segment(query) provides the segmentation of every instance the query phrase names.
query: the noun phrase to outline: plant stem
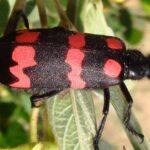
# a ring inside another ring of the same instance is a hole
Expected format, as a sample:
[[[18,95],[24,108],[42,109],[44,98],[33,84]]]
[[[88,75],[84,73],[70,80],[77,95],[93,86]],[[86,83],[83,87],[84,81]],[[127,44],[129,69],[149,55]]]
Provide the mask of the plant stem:
[[[37,130],[38,118],[39,113],[40,109],[40,107],[36,108],[32,108],[31,116],[30,125],[30,142],[32,143],[36,143],[38,140]]]

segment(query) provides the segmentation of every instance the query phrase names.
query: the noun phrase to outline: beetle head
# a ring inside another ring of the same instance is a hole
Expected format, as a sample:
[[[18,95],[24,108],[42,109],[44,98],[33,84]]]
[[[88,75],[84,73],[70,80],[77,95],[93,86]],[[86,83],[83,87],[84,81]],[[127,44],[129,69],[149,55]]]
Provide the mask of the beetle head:
[[[146,57],[140,52],[136,50],[129,50],[128,52],[127,50],[125,54],[124,52],[124,78],[137,80],[142,78],[146,76],[150,77],[150,57]]]

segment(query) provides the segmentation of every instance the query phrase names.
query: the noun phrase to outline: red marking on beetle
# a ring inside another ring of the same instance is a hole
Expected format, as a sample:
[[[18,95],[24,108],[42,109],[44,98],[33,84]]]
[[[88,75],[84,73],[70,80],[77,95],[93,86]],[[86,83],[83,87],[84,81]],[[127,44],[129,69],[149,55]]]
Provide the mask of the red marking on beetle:
[[[122,42],[118,39],[113,37],[110,37],[106,39],[107,45],[109,48],[116,50],[122,50],[124,47]]]
[[[71,82],[71,87],[74,88],[84,88],[85,86],[85,82],[81,79],[80,75],[81,75],[82,68],[81,65],[84,58],[85,57],[83,52],[80,51],[80,49],[76,49],[73,48],[69,49],[69,50],[67,54],[67,57],[65,61],[67,63],[70,65],[72,70],[70,70],[72,71],[68,73],[68,77]]]
[[[76,48],[80,48],[85,46],[85,37],[84,33],[77,33],[74,35],[69,36],[69,43],[72,47]]]
[[[119,77],[120,74],[122,69],[121,65],[115,60],[111,59],[108,59],[105,64],[104,66],[104,70],[105,74],[109,76],[110,77],[114,78]]]
[[[40,34],[40,32],[33,32],[26,30],[24,30],[24,31],[17,35],[16,38],[16,42],[21,43],[31,43],[36,42]]]
[[[18,79],[18,81],[14,83],[10,84],[10,86],[20,88],[30,88],[31,86],[30,78],[23,72],[23,69],[36,65],[36,63],[34,59],[35,55],[35,49],[33,47],[29,46],[17,46],[14,50],[12,54],[12,58],[16,63],[17,61],[17,65],[15,66],[13,66],[9,68],[11,73],[17,77]]]
[[[85,87],[86,83],[81,77],[82,66],[82,62],[85,56],[85,54],[81,51],[80,47],[81,48],[85,46],[85,35],[82,33],[78,33],[69,37],[69,43],[71,47],[70,49],[69,47],[67,54],[65,62],[69,64],[71,66],[71,70],[68,74],[68,78],[71,82],[71,88],[78,89],[78,88],[83,89]]]

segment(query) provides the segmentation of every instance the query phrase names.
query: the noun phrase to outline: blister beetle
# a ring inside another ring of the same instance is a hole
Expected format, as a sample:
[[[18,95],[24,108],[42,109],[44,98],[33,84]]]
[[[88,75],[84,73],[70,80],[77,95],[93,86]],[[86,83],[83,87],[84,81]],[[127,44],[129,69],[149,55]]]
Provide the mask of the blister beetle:
[[[140,137],[143,142],[144,136],[133,129],[129,124],[130,117],[131,113],[132,99],[126,87],[123,82],[124,80],[129,79],[137,80],[146,76],[150,78],[150,58],[145,56],[140,52],[136,50],[126,50],[125,44],[118,38],[110,36],[87,34],[78,32],[68,31],[60,27],[49,29],[30,29],[17,31],[0,38],[0,48],[1,52],[0,57],[0,82],[8,86],[19,89],[23,89],[32,91],[33,95],[31,99],[33,103],[39,99],[47,96],[51,96],[64,90],[69,88],[78,89],[93,89],[102,88],[104,91],[104,105],[102,121],[98,129],[94,142],[95,149],[98,149],[98,141],[102,133],[108,112],[109,108],[109,102],[110,96],[109,91],[109,87],[115,85],[120,85],[128,103],[128,107],[125,113],[124,122],[127,129],[133,134]]]

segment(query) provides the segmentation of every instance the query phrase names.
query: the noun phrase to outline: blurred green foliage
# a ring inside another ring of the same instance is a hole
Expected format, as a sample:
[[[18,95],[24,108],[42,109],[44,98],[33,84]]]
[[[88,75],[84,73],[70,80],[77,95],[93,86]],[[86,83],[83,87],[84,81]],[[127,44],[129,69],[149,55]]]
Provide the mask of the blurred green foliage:
[[[23,92],[15,91],[1,85],[0,88],[0,147],[2,148],[13,147],[29,142],[29,137],[28,133],[31,109],[30,104],[29,95]],[[106,17],[107,21],[109,25],[113,30],[117,36],[121,37],[131,44],[136,44],[140,42],[144,34],[143,27],[145,24],[145,22],[150,20],[150,5],[149,0],[141,0],[140,3],[143,9],[141,11],[142,13],[132,11],[132,9],[127,8],[124,0],[124,3],[115,3],[115,0],[113,2],[110,0],[103,0],[104,6],[104,13]],[[6,26],[8,19],[13,7],[15,0],[0,0],[0,35],[2,35]],[[25,13],[29,19],[30,27],[33,28],[39,28],[40,26],[39,18],[35,0],[28,0],[26,8]],[[48,26],[51,27],[57,26],[59,23],[59,18],[56,11],[52,0],[45,0],[47,10]],[[73,17],[71,13],[69,16],[71,20],[75,23],[79,31],[84,31],[83,25],[79,14]],[[72,2],[72,8],[67,7],[68,1],[66,0],[60,0],[65,10],[70,11],[69,9],[74,9],[74,6]],[[81,9],[82,4],[87,0],[80,0],[81,3],[76,8]],[[20,28],[24,28],[24,24],[21,20],[18,26]]]

